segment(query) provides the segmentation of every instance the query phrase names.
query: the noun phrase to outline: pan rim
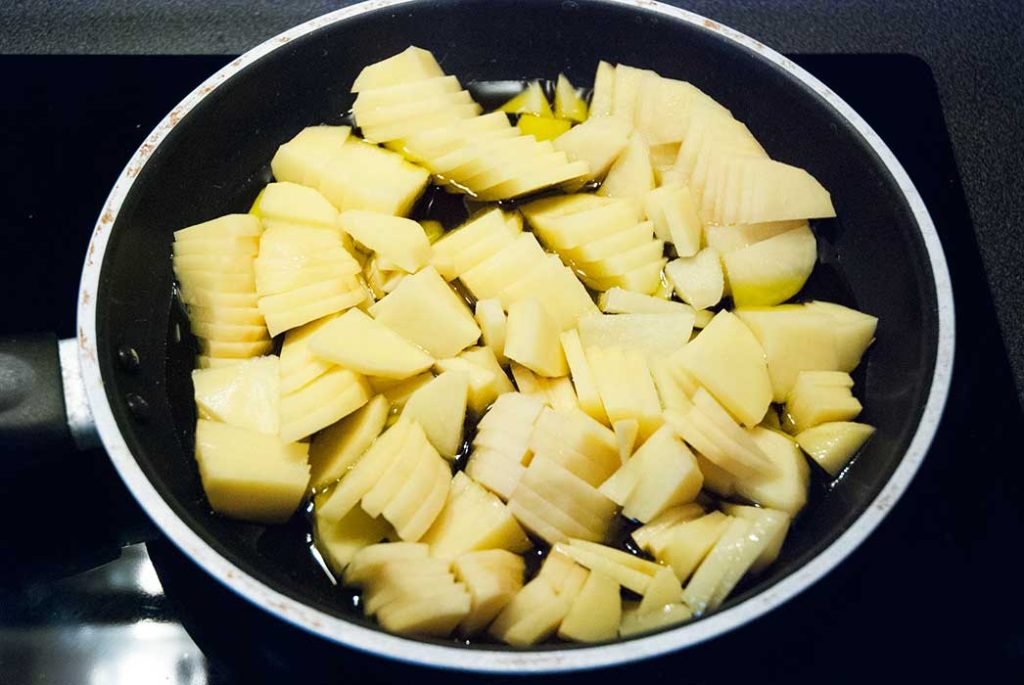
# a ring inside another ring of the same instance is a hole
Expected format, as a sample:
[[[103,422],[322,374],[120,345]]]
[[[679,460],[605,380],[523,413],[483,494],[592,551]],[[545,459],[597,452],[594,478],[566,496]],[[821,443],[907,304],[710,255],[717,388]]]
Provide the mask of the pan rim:
[[[854,110],[826,86],[789,59],[747,35],[695,13],[648,0],[599,0],[595,4],[617,5],[659,14],[716,33],[733,45],[769,61],[814,91],[863,138],[898,186],[916,222],[927,255],[936,296],[937,334],[935,364],[925,405],[907,451],[879,493],[859,517],[827,547],[800,568],[762,592],[730,608],[689,624],[648,636],[598,646],[529,651],[472,650],[422,642],[370,629],[314,609],[264,584],[223,557],[173,512],[137,463],[117,425],[103,381],[97,343],[97,298],[104,253],[121,205],[146,161],[178,122],[214,89],[260,58],[317,29],[375,11],[413,4],[420,0],[371,0],[306,21],[256,46],[205,80],[162,120],[134,154],[115,183],[94,229],[82,273],[78,304],[78,350],[83,378],[99,436],[117,471],[137,500],[169,539],[205,571],[239,595],[281,619],[328,640],[369,653],[419,665],[489,673],[549,673],[599,668],[654,657],[698,644],[754,620],[799,594],[833,569],[868,537],[903,494],[925,457],[940,423],[950,386],[955,344],[955,317],[950,276],[938,235],[923,201],[903,167],[882,140]]]

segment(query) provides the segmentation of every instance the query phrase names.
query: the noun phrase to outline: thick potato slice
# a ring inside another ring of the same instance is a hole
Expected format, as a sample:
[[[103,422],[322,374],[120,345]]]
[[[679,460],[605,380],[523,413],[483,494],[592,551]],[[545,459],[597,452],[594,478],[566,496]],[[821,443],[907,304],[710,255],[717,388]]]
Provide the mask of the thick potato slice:
[[[307,462],[307,445],[283,441],[277,437],[239,427],[200,418],[197,422],[195,452],[205,493],[214,511],[232,518],[267,523],[279,523],[285,521],[295,512],[305,495],[309,477],[309,468]]]

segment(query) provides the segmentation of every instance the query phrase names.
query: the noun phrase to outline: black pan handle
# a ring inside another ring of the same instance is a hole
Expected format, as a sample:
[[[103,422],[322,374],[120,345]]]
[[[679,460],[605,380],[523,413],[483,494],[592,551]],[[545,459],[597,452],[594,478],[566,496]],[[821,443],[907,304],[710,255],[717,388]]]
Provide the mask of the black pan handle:
[[[0,452],[14,454],[61,446],[85,448],[95,446],[97,442],[80,377],[75,340],[60,341],[52,334],[29,335],[0,337]]]
[[[60,340],[50,333],[24,336],[0,336],[0,521],[15,521],[0,534],[0,558],[12,558],[16,563],[0,564],[0,590],[77,574],[118,557],[123,545],[158,538],[158,532],[124,486],[111,463],[99,446],[78,365],[78,340]],[[39,506],[40,492],[61,506]],[[53,530],[62,530],[62,545],[53,545]]]

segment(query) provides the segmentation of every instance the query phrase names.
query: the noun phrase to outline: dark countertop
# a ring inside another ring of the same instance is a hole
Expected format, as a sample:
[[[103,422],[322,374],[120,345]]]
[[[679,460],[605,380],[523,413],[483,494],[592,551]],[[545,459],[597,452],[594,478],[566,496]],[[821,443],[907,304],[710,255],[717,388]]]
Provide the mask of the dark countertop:
[[[860,0],[677,0],[672,3],[721,21],[787,53],[909,53],[925,59],[934,71],[989,283],[1015,377],[1018,397],[1024,403],[1024,196],[1017,182],[1024,174],[1024,142],[1019,134],[1024,120],[1024,4],[1016,0],[963,0],[895,2]],[[293,1],[259,0],[210,3],[199,0],[99,0],[71,3],[60,0],[27,0],[0,4],[0,53],[223,54],[240,53],[269,37],[307,19],[353,2]]]

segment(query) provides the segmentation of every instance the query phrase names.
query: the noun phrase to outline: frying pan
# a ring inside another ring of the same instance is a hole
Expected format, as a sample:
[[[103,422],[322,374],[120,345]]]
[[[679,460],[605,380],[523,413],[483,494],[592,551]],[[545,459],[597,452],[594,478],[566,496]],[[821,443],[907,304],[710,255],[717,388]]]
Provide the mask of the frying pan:
[[[623,663],[691,646],[760,616],[820,579],[870,534],[908,485],[934,437],[948,391],[953,355],[953,307],[948,270],[932,223],[911,181],[887,147],[856,113],[824,85],[784,57],[745,35],[687,11],[641,0],[543,2],[539,0],[375,0],[316,18],[256,47],[209,78],[169,113],[139,148],[116,182],[96,224],[82,271],[77,338],[58,343],[53,336],[0,340],[0,443],[10,446],[74,439],[81,447],[99,439],[132,493],[167,537],[213,577],[273,615],[341,645],[415,663],[456,669],[526,673],[576,670]],[[772,157],[807,168],[832,192],[839,219],[818,223],[819,264],[802,296],[825,297],[879,316],[877,339],[857,375],[866,420],[879,430],[836,483],[815,482],[807,511],[796,523],[778,562],[715,612],[689,624],[633,639],[592,646],[552,644],[525,651],[493,645],[410,639],[386,634],[356,613],[310,559],[300,517],[285,527],[265,527],[226,520],[210,513],[192,456],[194,413],[190,375],[195,349],[183,310],[175,298],[170,256],[173,230],[227,213],[243,211],[270,177],[268,161],[278,145],[306,125],[339,122],[354,100],[347,89],[362,66],[400,51],[412,43],[430,50],[464,83],[544,77],[563,71],[576,84],[589,84],[599,59],[653,69],[665,76],[689,80],[731,109],[752,130]]]

